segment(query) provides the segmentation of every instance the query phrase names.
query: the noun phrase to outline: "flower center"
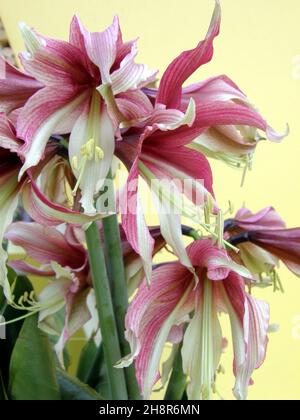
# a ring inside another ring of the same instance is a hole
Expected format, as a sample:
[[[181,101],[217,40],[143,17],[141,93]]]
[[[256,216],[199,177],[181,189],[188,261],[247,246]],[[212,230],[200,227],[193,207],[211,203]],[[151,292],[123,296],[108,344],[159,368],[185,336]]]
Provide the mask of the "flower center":
[[[91,138],[81,147],[80,152],[80,165],[78,162],[78,156],[73,156],[71,164],[74,171],[78,172],[77,182],[73,191],[73,195],[75,195],[79,187],[85,171],[86,169],[87,163],[92,161],[99,162],[104,159],[104,152],[101,147],[96,145],[94,138]]]

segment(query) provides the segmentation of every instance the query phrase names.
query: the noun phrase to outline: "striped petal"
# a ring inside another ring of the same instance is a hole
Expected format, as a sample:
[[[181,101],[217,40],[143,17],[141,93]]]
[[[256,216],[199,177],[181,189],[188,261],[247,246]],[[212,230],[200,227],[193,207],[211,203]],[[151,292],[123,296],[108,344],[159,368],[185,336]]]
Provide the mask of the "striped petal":
[[[120,67],[111,74],[111,80],[113,93],[116,95],[120,93],[141,88],[146,85],[156,80],[157,71],[153,71],[147,66],[143,64],[136,64],[134,61],[138,53],[136,42],[132,46],[131,52],[124,57],[120,64]]]
[[[273,207],[267,207],[254,214],[249,210],[243,206],[237,213],[233,221],[234,225],[240,229],[247,231],[252,230],[271,230],[284,229],[286,226],[286,224]]]
[[[23,107],[29,98],[33,95],[40,89],[44,86],[32,77],[14,67],[3,59],[3,58],[0,54],[0,67],[1,71],[0,78],[0,112],[4,112],[8,114],[14,110]]]
[[[135,252],[142,258],[144,270],[148,283],[150,283],[152,270],[152,257],[154,246],[154,240],[150,233],[145,220],[138,195],[138,179],[139,175],[138,164],[138,159],[136,159],[129,174],[126,185],[120,197],[120,207],[122,218],[122,225],[128,241]]]
[[[149,398],[153,386],[157,381],[159,377],[159,364],[165,344],[173,327],[187,314],[190,312],[193,301],[191,297],[193,283],[191,273],[178,263],[174,263],[162,266],[154,271],[151,288],[144,282],[130,305],[126,318],[126,336],[131,345],[132,352],[131,356],[127,358],[127,366],[134,358],[137,377],[142,392],[145,398]]]
[[[201,66],[205,64],[211,60],[213,55],[213,42],[215,37],[219,34],[221,17],[221,12],[219,0],[216,0],[215,10],[205,40],[200,42],[196,48],[189,51],[185,51],[180,55],[169,65],[162,78],[156,100],[157,103],[165,104],[169,108],[179,108],[181,100],[182,90],[183,83]]]
[[[11,152],[18,153],[22,143],[16,136],[15,129],[13,125],[4,113],[0,113],[0,147],[5,149],[9,149]]]
[[[53,260],[62,266],[74,269],[80,269],[85,265],[86,261],[85,254],[79,253],[78,249],[73,248],[66,240],[64,235],[57,230],[56,229],[40,225],[37,223],[30,223],[18,222],[10,225],[5,234],[6,239],[10,240],[14,244],[21,247],[25,250],[27,255],[35,261],[41,264],[50,264]]]
[[[153,146],[156,146],[169,148],[170,146],[175,147],[188,144],[205,132],[208,127],[237,125],[253,127],[265,131],[267,130],[267,122],[262,118],[258,112],[250,108],[240,104],[230,102],[216,101],[210,101],[212,102],[198,103],[195,110],[196,116],[194,122],[191,127],[185,126],[180,127],[173,132],[171,137],[169,132],[157,132],[152,135],[151,140]]]
[[[63,223],[68,223],[76,225],[84,225],[96,220],[100,220],[102,216],[100,214],[94,215],[86,215],[83,213],[78,212],[53,203],[44,196],[33,179],[31,179],[22,189],[21,195],[24,208],[33,220],[43,225],[50,226],[57,226]]]
[[[234,371],[236,378],[236,383],[234,389],[234,394],[237,399],[247,399],[248,388],[252,381],[252,375],[255,369],[257,369],[264,363],[268,341],[269,313],[269,306],[264,302],[256,299],[244,292],[244,285],[242,280],[232,274],[224,284],[225,292],[224,299],[226,303],[230,319],[233,339],[234,351]]]
[[[111,69],[116,59],[117,55],[117,48],[120,30],[118,17],[116,16],[113,21],[112,25],[102,32],[97,32],[91,33],[86,30],[82,29],[85,40],[86,49],[89,56],[92,62],[99,68],[101,75],[101,81],[103,85],[111,84],[112,80],[110,74]]]

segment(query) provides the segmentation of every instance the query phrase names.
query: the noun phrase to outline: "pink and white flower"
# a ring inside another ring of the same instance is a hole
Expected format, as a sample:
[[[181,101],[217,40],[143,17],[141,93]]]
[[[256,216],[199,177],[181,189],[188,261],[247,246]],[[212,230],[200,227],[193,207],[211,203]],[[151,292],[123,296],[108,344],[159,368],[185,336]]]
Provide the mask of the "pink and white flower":
[[[79,225],[83,225],[87,223],[100,218],[100,215],[91,217],[73,209],[65,206],[58,202],[53,202],[54,195],[49,197],[45,195],[47,188],[45,188],[45,193],[37,184],[37,180],[41,181],[41,175],[48,165],[53,168],[53,160],[57,162],[57,149],[56,145],[48,145],[46,155],[43,161],[33,171],[29,170],[18,182],[18,175],[22,166],[22,162],[19,156],[23,143],[17,136],[15,128],[11,121],[4,113],[0,113],[0,217],[0,238],[1,244],[6,229],[12,221],[19,202],[20,197],[23,205],[29,215],[36,221],[48,225],[57,225],[69,221]],[[3,287],[5,295],[10,302],[11,298],[11,293],[9,284],[7,280],[7,271],[6,267],[7,253],[0,246],[0,286]],[[47,178],[49,183],[53,177],[53,175]]]
[[[174,195],[159,189],[153,191],[162,209],[159,214],[162,233],[168,244],[170,244],[183,265],[192,268],[181,237],[180,216],[185,211],[177,204],[183,201],[179,195],[183,190],[188,199],[197,207],[186,214],[198,224],[200,220],[199,211],[209,196],[214,202],[213,181],[210,166],[204,155],[188,146],[211,126],[247,126],[267,130],[267,123],[255,110],[241,102],[228,100],[232,93],[226,95],[223,91],[217,95],[220,79],[214,79],[212,93],[207,83],[202,86],[203,98],[196,88],[197,94],[193,95],[193,88],[188,99],[189,90],[183,88],[183,84],[196,69],[210,61],[213,55],[213,44],[220,31],[221,14],[219,1],[216,1],[214,13],[205,39],[192,50],[183,52],[169,65],[162,78],[158,90],[144,89],[149,97],[155,102],[153,114],[143,122],[124,133],[122,142],[118,143],[116,153],[130,171],[125,191],[121,199],[123,217],[122,223],[128,239],[137,253],[141,255],[144,261],[145,271],[149,280],[151,276],[151,259],[153,244],[149,235],[138,196],[138,178],[143,178],[153,188],[153,180],[166,182],[170,186],[169,190],[176,190]],[[176,206],[166,215],[165,208],[170,202]],[[190,183],[189,188],[181,188],[186,180]],[[237,95],[242,96],[238,89],[230,86],[231,91],[235,89]],[[180,184],[178,189],[174,184],[174,178]],[[201,197],[202,201],[195,202],[195,197]]]
[[[0,76],[0,112],[8,115],[14,111],[22,108],[30,97],[44,86],[34,78],[16,68],[9,63],[0,55],[0,67],[3,72],[4,77]]]
[[[60,134],[71,133],[69,144],[69,158],[74,173],[78,181],[73,193],[80,187],[82,195],[81,203],[86,213],[95,213],[94,198],[104,181],[110,168],[115,147],[115,135],[120,136],[119,124],[145,117],[152,109],[151,101],[139,89],[155,79],[156,73],[145,66],[134,62],[137,53],[136,40],[128,43],[123,42],[118,19],[114,19],[113,24],[103,32],[91,33],[84,28],[76,16],[71,22],[69,42],[65,42],[44,37],[22,24],[21,28],[29,52],[21,55],[21,61],[27,73],[45,85],[27,101],[18,118],[18,136],[25,141],[22,151],[25,160],[20,176],[29,168],[38,164],[44,154],[47,143],[52,134]]]

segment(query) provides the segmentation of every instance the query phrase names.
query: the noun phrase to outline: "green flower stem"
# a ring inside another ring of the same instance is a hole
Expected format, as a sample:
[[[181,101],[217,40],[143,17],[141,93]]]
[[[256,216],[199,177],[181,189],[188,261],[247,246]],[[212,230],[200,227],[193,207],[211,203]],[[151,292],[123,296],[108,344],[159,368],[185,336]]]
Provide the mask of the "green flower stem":
[[[117,362],[121,359],[121,352],[119,343],[116,323],[109,284],[104,255],[100,238],[98,224],[94,221],[86,231],[86,238],[89,257],[89,261],[91,269],[96,300],[100,326],[101,333],[103,342],[104,356],[106,364],[108,378],[111,390],[112,400],[127,400],[128,397],[125,378],[123,370],[114,367]]]
[[[181,353],[182,345],[180,345],[177,351],[177,353],[174,361],[172,373],[169,382],[165,395],[164,399],[170,401],[181,400],[185,391],[187,383],[187,378],[183,371],[182,366],[182,358]]]
[[[118,219],[116,214],[115,214],[103,219],[103,235],[107,260],[107,266],[110,283],[112,298],[118,333],[118,334],[122,357],[124,357],[130,353],[130,349],[129,344],[125,338],[124,334],[125,328],[125,317],[128,305],[128,296],[121,242]],[[125,375],[129,399],[134,400],[141,399],[141,397],[136,379],[134,365],[132,365],[125,369]],[[108,199],[109,200],[110,208],[115,208],[115,201],[114,192],[111,186]],[[109,174],[109,179],[111,179],[111,174]]]

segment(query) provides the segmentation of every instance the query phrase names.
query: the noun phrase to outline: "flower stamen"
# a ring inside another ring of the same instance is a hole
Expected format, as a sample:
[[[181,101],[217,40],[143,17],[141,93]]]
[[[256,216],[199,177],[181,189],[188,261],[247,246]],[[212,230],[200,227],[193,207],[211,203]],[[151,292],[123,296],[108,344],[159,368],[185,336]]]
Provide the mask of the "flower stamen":
[[[87,163],[94,160],[96,163],[101,162],[104,158],[104,152],[101,147],[96,145],[94,138],[90,138],[81,148],[80,151],[81,159],[79,164],[78,156],[73,156],[71,163],[72,167],[74,171],[78,172],[77,182],[72,192],[73,196],[75,196],[80,185],[85,172]]]

